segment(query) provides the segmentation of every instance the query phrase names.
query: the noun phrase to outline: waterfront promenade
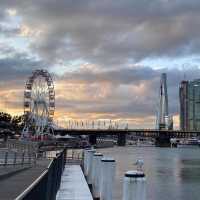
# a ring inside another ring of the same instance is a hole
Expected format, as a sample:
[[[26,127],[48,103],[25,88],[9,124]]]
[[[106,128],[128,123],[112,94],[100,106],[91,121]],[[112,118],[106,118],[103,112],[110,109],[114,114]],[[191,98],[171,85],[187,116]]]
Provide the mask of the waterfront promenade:
[[[6,167],[0,167],[0,175],[6,174],[7,175],[3,178],[0,178],[0,199],[5,200],[12,200],[16,198],[19,195],[29,186],[38,178],[47,167],[49,165],[50,161],[51,160],[43,159],[41,160],[37,160],[37,161],[36,165],[29,165],[13,167],[14,166]],[[14,175],[13,173],[10,177],[8,172],[14,172],[17,171]],[[18,170],[20,169],[21,167],[22,171],[19,171]]]
[[[21,159],[18,154],[17,158],[18,160],[17,164],[13,165],[14,155],[12,149],[2,148],[4,149],[0,149],[0,199],[5,200],[35,200],[33,199],[42,200],[63,200],[67,199],[74,200],[91,200],[93,199],[81,168],[80,166],[82,157],[82,151],[78,150],[67,149],[55,151],[46,152],[42,154],[45,157],[39,157],[31,163],[24,162],[22,166]],[[25,157],[25,161],[30,160]],[[8,157],[4,156],[8,153]],[[62,179],[59,178],[62,174]],[[58,188],[59,190],[57,194]]]
[[[42,173],[48,166],[50,162],[50,160],[39,155],[37,157],[37,149],[35,148],[33,143],[27,142],[23,142],[15,140],[8,140],[7,143],[2,144],[0,150],[0,199],[5,200],[12,200],[16,198],[32,184]]]

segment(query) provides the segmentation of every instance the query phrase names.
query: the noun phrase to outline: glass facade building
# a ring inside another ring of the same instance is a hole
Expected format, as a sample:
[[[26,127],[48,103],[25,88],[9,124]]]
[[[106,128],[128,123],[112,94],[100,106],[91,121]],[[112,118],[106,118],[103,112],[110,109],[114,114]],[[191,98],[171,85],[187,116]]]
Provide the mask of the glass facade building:
[[[179,95],[180,97],[180,126],[181,130],[198,131],[200,131],[200,79],[192,81],[182,81],[180,85]]]

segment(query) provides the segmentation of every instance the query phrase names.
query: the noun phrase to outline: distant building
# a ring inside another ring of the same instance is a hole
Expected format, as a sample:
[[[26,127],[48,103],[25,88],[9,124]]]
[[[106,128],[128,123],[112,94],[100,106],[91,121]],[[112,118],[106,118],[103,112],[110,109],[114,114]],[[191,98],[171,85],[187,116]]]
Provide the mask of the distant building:
[[[172,130],[173,128],[173,117],[171,116],[169,116],[168,105],[168,100],[167,83],[167,74],[165,73],[164,72],[161,76],[160,84],[159,97],[159,105],[157,119],[156,128],[160,130]]]
[[[189,123],[188,112],[189,114],[188,107],[188,88],[189,82],[187,81],[182,81],[180,85],[179,92],[180,108],[180,126],[181,130],[189,130]]]
[[[196,131],[200,131],[200,79],[196,79],[198,80],[190,81],[182,81],[180,85],[179,93],[180,101],[180,126],[181,130]]]

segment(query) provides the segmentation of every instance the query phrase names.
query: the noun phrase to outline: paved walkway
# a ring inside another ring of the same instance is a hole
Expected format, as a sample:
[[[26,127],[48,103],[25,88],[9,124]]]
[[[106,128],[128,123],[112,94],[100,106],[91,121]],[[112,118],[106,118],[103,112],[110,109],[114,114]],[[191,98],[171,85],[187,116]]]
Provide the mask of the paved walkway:
[[[58,191],[56,200],[93,200],[93,199],[86,181],[80,166],[78,165],[66,165],[62,176],[61,185],[59,191]]]
[[[0,180],[0,199],[3,200],[12,200],[14,199],[20,194],[40,176],[42,172],[46,169],[50,162],[50,160],[38,160],[36,166],[33,166],[29,169],[24,170],[8,178]],[[4,169],[2,168],[0,170],[1,171]]]

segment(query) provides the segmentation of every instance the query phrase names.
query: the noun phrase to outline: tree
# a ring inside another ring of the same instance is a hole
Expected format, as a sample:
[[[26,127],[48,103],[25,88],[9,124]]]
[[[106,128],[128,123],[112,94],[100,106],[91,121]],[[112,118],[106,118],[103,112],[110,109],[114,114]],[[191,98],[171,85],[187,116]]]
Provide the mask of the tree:
[[[2,112],[0,112],[0,122],[5,122],[10,123],[12,118],[12,116],[10,114]]]
[[[22,128],[23,130],[24,124],[24,115],[18,116],[13,116],[13,117],[8,113],[0,112],[0,128],[12,130],[16,132],[21,132]]]
[[[13,116],[11,122],[12,125],[15,130],[19,130],[18,131],[23,129],[24,125],[24,115],[19,115],[21,116]]]

